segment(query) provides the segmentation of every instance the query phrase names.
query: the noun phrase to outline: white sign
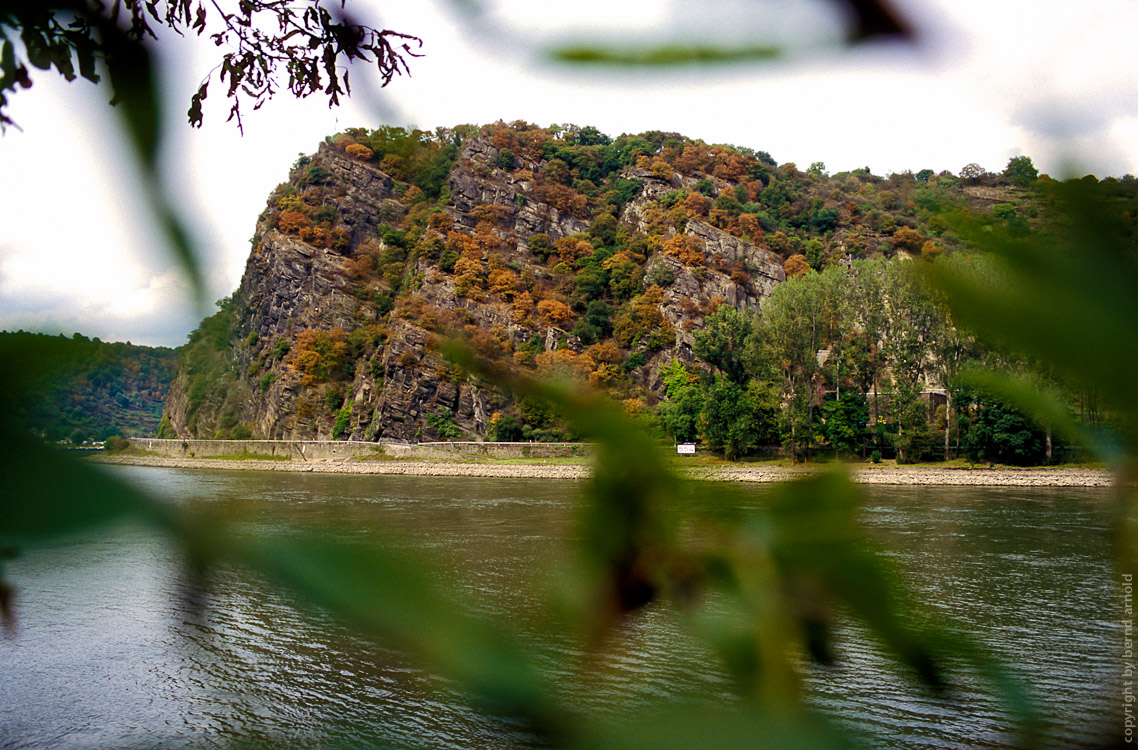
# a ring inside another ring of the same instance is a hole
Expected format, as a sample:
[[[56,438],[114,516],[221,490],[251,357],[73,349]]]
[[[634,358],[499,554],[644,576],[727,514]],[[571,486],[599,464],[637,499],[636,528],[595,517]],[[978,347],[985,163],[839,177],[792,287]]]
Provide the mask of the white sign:
[[[694,455],[696,451],[696,447],[695,444],[679,444],[676,446],[677,454],[687,454]]]

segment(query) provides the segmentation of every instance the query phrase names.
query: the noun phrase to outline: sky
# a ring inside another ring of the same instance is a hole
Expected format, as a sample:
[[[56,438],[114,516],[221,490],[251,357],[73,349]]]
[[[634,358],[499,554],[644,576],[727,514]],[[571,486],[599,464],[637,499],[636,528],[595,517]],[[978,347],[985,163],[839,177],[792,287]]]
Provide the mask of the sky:
[[[192,228],[205,273],[209,301],[232,294],[240,282],[257,216],[298,155],[314,152],[324,137],[349,127],[392,124],[425,128],[501,120],[592,125],[611,136],[653,130],[673,131],[711,143],[729,143],[767,151],[780,162],[824,163],[830,173],[867,166],[876,174],[925,169],[958,171],[969,162],[1000,172],[1011,157],[1025,154],[1052,176],[1138,174],[1138,45],[1132,44],[1138,5],[1128,0],[1093,0],[1078,4],[1048,0],[893,0],[920,30],[918,45],[835,45],[845,25],[829,3],[821,0],[702,0],[549,3],[536,0],[485,0],[477,17],[456,0],[350,0],[357,18],[423,38],[422,57],[410,61],[411,72],[380,91],[366,68],[352,68],[353,98],[331,111],[319,97],[296,102],[285,94],[244,118],[244,136],[225,118],[229,107],[216,92],[206,102],[204,128],[192,130],[184,120],[190,97],[219,56],[208,40],[163,38],[159,56],[167,98],[162,171],[166,189]],[[22,329],[177,347],[209,309],[195,305],[180,271],[150,220],[107,90],[80,80],[71,84],[34,70],[34,87],[11,96],[10,114],[21,127],[0,137],[0,330]],[[669,41],[780,45],[786,52],[778,61],[720,68],[608,72],[552,65],[543,53],[551,44],[582,39],[642,42]]]

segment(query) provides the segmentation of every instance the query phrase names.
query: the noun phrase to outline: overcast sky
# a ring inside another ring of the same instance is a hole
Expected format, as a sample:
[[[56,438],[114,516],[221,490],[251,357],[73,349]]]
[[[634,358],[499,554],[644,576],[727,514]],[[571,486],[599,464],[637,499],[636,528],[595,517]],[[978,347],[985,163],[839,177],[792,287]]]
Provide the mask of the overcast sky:
[[[412,75],[375,94],[363,70],[352,70],[354,97],[348,105],[331,111],[319,99],[297,102],[283,96],[245,119],[245,136],[224,121],[228,108],[216,93],[207,102],[205,128],[193,131],[184,122],[190,95],[216,60],[214,47],[194,39],[163,45],[163,66],[170,93],[164,172],[169,190],[190,219],[203,257],[211,300],[231,294],[240,281],[257,215],[298,154],[313,152],[323,137],[344,128],[388,123],[422,127],[521,119],[540,124],[592,124],[610,135],[667,129],[712,143],[731,143],[768,151],[780,162],[824,162],[831,173],[868,165],[875,174],[927,168],[956,171],[971,161],[998,172],[1013,155],[1028,154],[1045,173],[1111,175],[1138,173],[1138,58],[1138,3],[1122,0],[1103,2],[895,0],[923,32],[917,48],[871,46],[848,50],[827,46],[843,29],[828,3],[797,0],[543,3],[530,0],[488,2],[482,18],[462,17],[447,2],[353,2],[378,25],[422,36],[424,57],[411,61]],[[0,139],[0,328],[65,332],[154,345],[179,345],[201,317],[141,205],[130,161],[106,103],[107,91],[83,81],[68,85],[40,72],[32,89],[13,96],[10,113],[22,128]],[[789,47],[785,59],[773,63],[661,73],[610,73],[555,67],[542,61],[543,44],[571,38],[776,43]]]

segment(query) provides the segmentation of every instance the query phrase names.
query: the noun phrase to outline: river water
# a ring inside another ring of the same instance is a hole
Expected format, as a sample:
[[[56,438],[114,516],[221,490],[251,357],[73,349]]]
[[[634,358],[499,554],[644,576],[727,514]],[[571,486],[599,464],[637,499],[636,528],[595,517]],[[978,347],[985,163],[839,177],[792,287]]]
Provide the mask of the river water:
[[[532,747],[523,732],[471,710],[459,693],[399,655],[302,606],[248,574],[231,569],[214,574],[207,597],[188,595],[201,585],[187,576],[178,552],[150,529],[122,525],[25,551],[5,569],[18,588],[18,628],[0,641],[0,748],[213,747],[317,748],[403,746],[456,749]],[[1100,489],[871,488],[861,519],[934,612],[975,633],[1032,685],[1048,726],[1043,747],[1093,747],[1122,726],[1120,588],[1110,565],[1108,493]],[[179,502],[203,504],[252,530],[290,525],[335,525],[357,534],[398,532],[408,545],[424,550],[489,610],[506,615],[523,634],[536,631],[534,608],[547,574],[564,558],[577,482],[547,480],[308,475],[267,472],[208,472],[135,467],[107,467]],[[1005,747],[1010,721],[982,689],[938,697],[915,688],[882,657],[874,643],[853,625],[839,631],[837,664],[808,669],[807,690],[820,711],[868,736],[874,746],[893,748]],[[727,693],[727,678],[664,606],[650,608],[625,627],[590,680],[567,698],[589,711],[614,712],[647,696]],[[765,489],[745,489],[739,502],[760,505]],[[561,670],[555,638],[549,670]]]

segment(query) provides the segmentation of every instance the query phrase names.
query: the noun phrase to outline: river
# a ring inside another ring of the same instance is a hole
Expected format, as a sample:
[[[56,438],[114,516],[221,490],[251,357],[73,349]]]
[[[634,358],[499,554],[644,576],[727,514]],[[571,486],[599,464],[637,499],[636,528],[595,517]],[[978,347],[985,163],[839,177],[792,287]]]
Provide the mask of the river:
[[[126,524],[28,550],[5,567],[18,591],[18,628],[0,641],[0,748],[378,747],[390,744],[450,749],[531,747],[525,733],[470,709],[459,693],[394,652],[291,600],[255,577],[233,569],[216,572],[203,595],[200,582],[186,575],[178,551],[149,529]],[[1105,490],[920,487],[871,487],[861,519],[931,608],[975,633],[1032,685],[1048,724],[1044,747],[1091,747],[1122,724],[1120,587],[1110,567],[1108,495]],[[314,475],[110,467],[117,474],[184,503],[204,504],[251,530],[289,525],[334,525],[360,535],[395,531],[428,554],[487,609],[508,616],[523,635],[541,628],[533,612],[547,574],[564,558],[577,482],[545,480]],[[808,669],[807,686],[812,704],[886,748],[1003,747],[1008,740],[1008,719],[981,690],[938,697],[913,688],[856,626],[839,631],[837,664]],[[654,606],[626,625],[591,679],[567,698],[591,711],[612,712],[643,695],[716,694],[728,691],[726,677],[663,606]],[[762,504],[763,486],[744,489],[741,502]],[[556,641],[548,669],[559,671]]]

